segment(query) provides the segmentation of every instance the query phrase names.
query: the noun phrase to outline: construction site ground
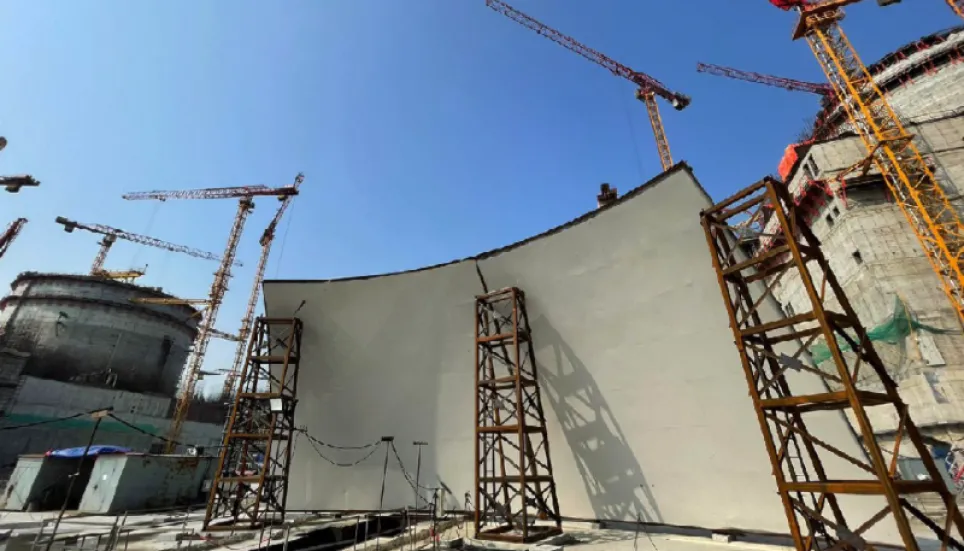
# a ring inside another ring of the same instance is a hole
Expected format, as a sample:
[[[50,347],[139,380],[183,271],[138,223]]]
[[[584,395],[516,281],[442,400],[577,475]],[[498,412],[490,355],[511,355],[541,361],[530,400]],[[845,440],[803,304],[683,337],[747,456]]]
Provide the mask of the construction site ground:
[[[313,517],[293,520],[288,537],[288,550],[311,551],[326,549],[378,550],[382,551],[431,549],[436,545],[442,548],[475,548],[514,551],[537,547],[548,550],[561,547],[592,551],[604,549],[626,550],[653,549],[660,551],[709,551],[714,549],[747,550],[786,550],[782,546],[740,542],[726,542],[700,537],[658,534],[618,529],[596,529],[587,524],[566,524],[564,540],[519,544],[484,542],[464,537],[471,524],[464,521],[442,520],[437,539],[432,537],[432,523],[426,520],[391,537],[375,538],[352,545],[351,541],[307,546],[299,541],[312,532],[337,527],[350,528],[362,517],[325,518]],[[56,549],[93,551],[109,549],[106,536],[97,545],[95,536],[108,534],[115,525],[124,524],[114,549],[130,551],[163,551],[179,549],[243,551],[251,549],[284,548],[285,528],[231,532],[200,533],[203,511],[188,513],[178,513],[138,515],[119,519],[115,516],[87,516],[65,517],[58,530]],[[58,513],[2,512],[0,516],[0,534],[7,534],[5,551],[30,550],[42,523],[52,521]],[[71,538],[66,546],[60,542],[72,536],[89,538],[86,544]]]
[[[315,515],[297,517],[289,520],[290,528],[276,527],[271,529],[230,532],[201,532],[203,511],[133,515],[127,516],[66,516],[59,527],[53,551],[166,551],[193,549],[197,551],[240,551],[263,549],[295,551],[348,550],[380,551],[442,549],[454,548],[501,551],[550,551],[554,549],[569,548],[585,551],[607,550],[624,551],[652,550],[659,551],[786,551],[789,547],[773,543],[759,543],[731,540],[721,536],[711,537],[658,533],[646,530],[597,528],[587,523],[565,523],[563,536],[529,544],[515,544],[481,541],[466,537],[472,522],[458,519],[439,520],[438,537],[432,537],[432,522],[426,521],[404,529],[389,537],[375,538],[353,544],[350,539],[326,543],[309,543],[305,538],[320,531],[337,529],[343,534],[352,534],[362,516],[346,516],[339,518]],[[35,545],[36,535],[43,523],[47,522],[46,532],[58,513],[0,512],[0,549],[7,551],[43,550],[45,545]],[[922,540],[922,549],[939,549],[938,541]],[[111,544],[107,536],[115,526],[121,526],[117,539]]]

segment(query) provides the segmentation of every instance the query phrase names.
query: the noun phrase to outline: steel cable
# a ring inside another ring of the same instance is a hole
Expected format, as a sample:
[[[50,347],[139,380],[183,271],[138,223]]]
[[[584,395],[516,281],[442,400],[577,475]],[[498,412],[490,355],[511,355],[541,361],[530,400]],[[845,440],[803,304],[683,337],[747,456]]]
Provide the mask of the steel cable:
[[[431,506],[431,502],[421,495],[420,490],[434,491],[437,489],[422,486],[415,483],[415,482],[407,471],[393,442],[390,442],[390,447],[402,473],[404,478],[419,499],[427,505]],[[418,503],[416,501],[416,507],[418,507]]]
[[[324,442],[308,433],[307,430],[307,426],[303,426],[295,429],[298,432],[305,434],[305,436],[319,445],[333,449],[348,450],[362,450],[378,446],[381,442],[381,440],[376,440],[367,444],[354,446],[336,445]]]
[[[325,461],[336,467],[347,468],[357,466],[368,459],[378,451],[377,444],[361,447],[340,447],[329,445],[327,446],[336,449],[364,449],[370,447],[370,451],[358,460],[353,462],[338,462],[324,455],[318,445],[326,445],[308,433],[303,429],[296,429],[296,431],[305,435],[316,454]]]
[[[114,420],[133,430],[160,440],[166,443],[170,443],[183,446],[190,446],[183,442],[172,440],[141,428],[116,416],[112,413],[107,415]]]

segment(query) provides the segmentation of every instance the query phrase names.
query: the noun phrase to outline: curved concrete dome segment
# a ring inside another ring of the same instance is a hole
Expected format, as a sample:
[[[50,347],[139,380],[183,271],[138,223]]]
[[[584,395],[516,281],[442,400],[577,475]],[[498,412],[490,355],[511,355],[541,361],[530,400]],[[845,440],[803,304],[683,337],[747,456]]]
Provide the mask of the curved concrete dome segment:
[[[419,475],[422,486],[444,488],[445,508],[462,508],[466,493],[474,494],[474,297],[487,291],[516,285],[526,293],[562,516],[587,519],[646,520],[663,524],[784,532],[788,529],[698,217],[712,202],[683,163],[610,205],[525,242],[456,262],[404,273],[329,281],[269,281],[263,286],[268,317],[290,317],[299,306],[304,329],[296,421],[322,442],[339,446],[359,445],[393,435],[402,463],[413,478],[416,468],[415,440],[426,441]],[[385,450],[343,450],[313,445],[299,436],[291,471],[288,508],[318,510],[363,510],[379,508]],[[851,454],[861,453],[845,419],[835,412],[808,418],[813,433]],[[411,507],[415,496],[394,456],[389,456],[384,508]],[[850,506],[857,526],[885,505],[881,500]],[[834,464],[846,478],[860,478],[845,465]],[[778,305],[766,303],[764,314],[778,318]],[[317,453],[332,461],[358,465],[338,468]],[[886,530],[874,536],[889,541],[893,535]]]

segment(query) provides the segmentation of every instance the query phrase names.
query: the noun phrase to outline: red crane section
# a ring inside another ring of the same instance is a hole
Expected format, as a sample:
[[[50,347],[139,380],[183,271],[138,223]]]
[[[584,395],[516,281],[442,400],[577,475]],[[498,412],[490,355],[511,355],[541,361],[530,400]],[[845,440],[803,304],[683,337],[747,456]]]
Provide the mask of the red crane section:
[[[669,169],[673,164],[668,142],[655,99],[656,95],[668,101],[676,110],[681,110],[688,106],[691,100],[688,96],[672,91],[653,77],[630,68],[525,14],[500,0],[486,0],[486,5],[495,11],[507,17],[606,69],[614,74],[630,81],[637,85],[636,97],[645,104],[656,141],[662,167],[664,171]]]
[[[3,234],[0,234],[0,257],[2,257],[19,234],[23,227],[27,222],[27,218],[18,218],[7,227]]]
[[[505,3],[500,0],[486,0],[486,5],[495,11],[542,35],[589,60],[607,69],[613,73],[634,83],[638,86],[659,96],[670,102],[676,110],[680,110],[686,107],[691,101],[688,96],[669,90],[666,86],[656,79],[646,74],[634,70],[550,27]]]
[[[754,83],[758,83],[781,88],[791,91],[808,92],[826,97],[833,95],[833,89],[829,84],[825,84],[803,81],[737,69],[729,67],[699,62],[697,66],[697,72],[705,73]]]

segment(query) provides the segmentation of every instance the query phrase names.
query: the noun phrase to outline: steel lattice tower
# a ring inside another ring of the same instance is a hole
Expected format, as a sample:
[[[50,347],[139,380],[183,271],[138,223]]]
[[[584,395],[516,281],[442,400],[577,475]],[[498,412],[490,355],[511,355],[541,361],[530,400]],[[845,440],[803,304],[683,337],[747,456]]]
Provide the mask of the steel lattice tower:
[[[477,538],[503,541],[530,542],[561,533],[561,522],[537,371],[523,292],[517,288],[507,288],[476,297],[475,315],[476,373],[475,529]],[[537,520],[547,521],[536,525]]]
[[[208,530],[250,528],[279,523],[284,520],[293,437],[295,432],[294,413],[297,400],[297,383],[302,335],[302,322],[296,318],[258,318],[254,325],[232,410],[228,421],[218,467],[209,500],[203,527]]]
[[[884,519],[892,518],[907,550],[919,550],[910,526],[909,515],[928,525],[947,545],[949,529],[958,534],[964,533],[964,520],[932,457],[897,390],[821,250],[821,246],[781,182],[767,178],[701,213],[701,218],[762,433],[796,549],[872,549],[865,539],[866,531]],[[843,411],[854,423],[867,457],[842,451],[808,429],[806,419],[816,411]],[[764,321],[760,309],[784,274],[797,272],[809,301],[809,309],[783,319]],[[876,438],[867,413],[870,408],[887,408],[899,422],[893,446],[882,446]],[[944,529],[924,516],[905,496],[925,493],[938,494],[948,511]],[[879,512],[867,519],[845,514],[846,502],[839,497],[849,495],[879,496]],[[909,448],[907,455],[920,457],[930,478],[923,480],[901,479],[897,469],[900,453]],[[862,478],[834,476],[827,458],[842,459],[865,474]],[[805,361],[808,349],[820,340],[829,348],[831,358],[815,367]],[[793,392],[790,383],[800,386],[807,376],[818,380],[815,393]]]

